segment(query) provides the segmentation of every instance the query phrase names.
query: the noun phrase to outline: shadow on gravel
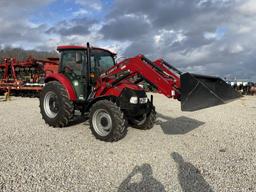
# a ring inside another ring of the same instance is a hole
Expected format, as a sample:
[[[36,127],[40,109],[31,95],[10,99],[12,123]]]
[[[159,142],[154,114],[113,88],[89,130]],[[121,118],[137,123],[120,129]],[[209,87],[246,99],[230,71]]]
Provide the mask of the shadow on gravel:
[[[171,155],[172,159],[173,158],[177,165],[178,171],[179,171],[178,176],[179,182],[181,187],[184,192],[213,192],[213,190],[211,187],[201,174],[199,169],[198,169],[192,164],[188,162],[185,162],[182,156],[176,152],[173,152]]]
[[[66,128],[68,128],[72,126],[80,124],[85,122],[89,119],[88,118],[87,116],[75,116],[73,120],[70,122]]]
[[[206,123],[190,118],[183,116],[176,118],[172,118],[168,116],[162,115],[164,114],[157,113],[157,119],[156,124],[161,126],[162,129],[164,133],[169,135],[174,134],[185,134],[195,129],[204,124]]]
[[[119,187],[118,192],[135,192],[139,191],[152,192],[158,191],[156,192],[165,192],[165,189],[162,183],[157,180],[153,177],[153,172],[150,164],[143,164],[142,166],[138,166],[134,167],[133,171],[129,174],[127,178],[123,181]],[[142,176],[140,177],[138,182],[138,176]],[[133,180],[136,179],[136,181]]]

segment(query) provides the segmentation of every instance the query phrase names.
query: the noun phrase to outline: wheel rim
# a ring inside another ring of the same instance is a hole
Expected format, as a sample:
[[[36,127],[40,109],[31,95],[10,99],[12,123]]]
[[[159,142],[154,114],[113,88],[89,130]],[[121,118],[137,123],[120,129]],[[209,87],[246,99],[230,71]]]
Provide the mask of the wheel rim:
[[[111,131],[112,129],[112,120],[110,115],[106,110],[102,109],[99,109],[95,111],[92,118],[92,121],[94,129],[97,133],[99,135],[103,137],[107,136]]]
[[[44,98],[44,110],[46,114],[49,118],[55,118],[57,115],[59,111],[59,103],[57,97],[57,95],[53,92],[51,91],[47,93],[46,94]]]

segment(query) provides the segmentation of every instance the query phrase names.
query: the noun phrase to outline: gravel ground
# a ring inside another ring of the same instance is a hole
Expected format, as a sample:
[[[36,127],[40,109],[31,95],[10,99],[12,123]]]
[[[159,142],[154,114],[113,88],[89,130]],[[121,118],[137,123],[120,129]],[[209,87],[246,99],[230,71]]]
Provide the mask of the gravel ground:
[[[87,121],[65,128],[60,129],[47,126],[42,120],[39,112],[38,99],[13,97],[11,102],[0,102],[0,191],[29,191],[33,192],[38,191],[149,191],[247,191],[256,191],[256,97],[245,97],[239,100],[220,106],[214,107],[191,113],[187,112],[181,112],[179,103],[156,94],[154,99],[158,115],[157,123],[153,129],[145,131],[130,128],[126,137],[117,143],[106,143],[96,140],[89,131]]]

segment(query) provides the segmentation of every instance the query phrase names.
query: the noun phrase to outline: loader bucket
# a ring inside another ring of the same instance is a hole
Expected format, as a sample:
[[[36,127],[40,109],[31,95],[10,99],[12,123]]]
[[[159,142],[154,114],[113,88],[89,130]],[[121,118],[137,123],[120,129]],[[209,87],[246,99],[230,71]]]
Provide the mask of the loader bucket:
[[[181,99],[181,107],[182,111],[194,111],[226,103],[233,100],[241,97],[241,94],[236,91],[222,79],[217,77],[199,75],[187,73],[181,74],[181,96],[180,101]]]

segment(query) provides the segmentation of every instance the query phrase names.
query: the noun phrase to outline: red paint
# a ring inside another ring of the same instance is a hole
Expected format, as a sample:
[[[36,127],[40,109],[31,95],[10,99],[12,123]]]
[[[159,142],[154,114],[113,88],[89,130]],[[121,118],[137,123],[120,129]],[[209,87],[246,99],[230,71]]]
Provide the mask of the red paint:
[[[180,78],[181,77],[177,74],[173,72],[169,69],[168,68],[164,63],[166,62],[162,59],[159,59],[153,62],[165,72],[174,78],[176,82],[175,81],[177,88],[181,87]]]
[[[142,89],[138,85],[134,85],[129,79],[137,75],[141,76],[148,81],[157,88],[158,92],[168,97],[178,98],[179,96],[177,89],[180,88],[180,84],[174,79],[177,77],[173,77],[172,72],[165,69],[168,72],[164,73],[163,70],[154,63],[148,60],[142,55],[138,55],[138,56],[124,60],[111,68],[103,75],[99,79],[98,83],[96,87],[96,97],[108,94],[116,96],[119,96],[121,90],[127,87],[133,89],[137,90]],[[116,81],[116,75],[126,71],[130,71],[130,75],[116,85],[115,84],[112,88],[111,84]],[[174,90],[175,95],[171,95]],[[120,91],[115,90],[119,89]]]
[[[50,63],[45,63],[44,68],[45,74],[48,75],[52,73],[58,73],[59,67],[58,65],[54,65]]]
[[[131,58],[125,60],[117,64],[111,68],[103,75],[99,78],[96,87],[96,92],[95,97],[106,95],[113,95],[118,97],[124,88],[128,88],[136,90],[143,90],[139,86],[134,84],[131,80],[132,78],[138,75],[141,76],[148,81],[157,88],[158,92],[168,97],[178,98],[180,93],[176,90],[180,88],[180,82],[179,77],[163,66],[159,66],[158,64],[152,62],[147,59],[142,55],[138,55],[138,56]],[[131,74],[117,84],[111,86],[116,80],[118,74],[126,72],[125,71]],[[172,95],[173,90],[175,94]]]
[[[46,74],[53,73],[57,73],[58,71],[58,63],[48,60],[38,60],[31,57],[29,57],[29,58],[23,61],[18,61],[14,58],[6,58],[3,63],[0,63],[0,69],[4,71],[2,78],[0,80],[0,90],[6,90],[8,89],[22,91],[20,90],[33,91],[40,91],[43,87],[43,85],[39,85],[33,86],[26,85],[27,82],[24,82],[22,76],[21,79],[19,74],[17,75],[18,71],[16,69],[18,68],[24,70],[34,68],[35,70],[33,74],[31,75],[29,83],[38,83],[40,78],[44,78]],[[42,72],[42,69],[44,73],[39,73],[39,71]]]
[[[119,97],[121,94],[123,90],[123,89],[128,88],[134,90],[143,90],[142,88],[135,84],[133,84],[129,82],[123,82],[119,84],[110,89],[107,90],[104,94],[104,96],[114,96]]]
[[[70,45],[60,45],[62,46],[58,46],[57,49],[58,51],[67,50],[74,50],[72,49],[80,50],[78,49],[82,50],[84,50],[88,49],[84,46],[80,46]]]
[[[69,79],[64,75],[59,73],[54,73],[56,74],[51,74],[47,75],[46,79],[45,80],[46,83],[52,81],[56,80],[60,82],[65,88],[68,94],[70,100],[72,101],[76,101],[77,99],[77,97],[72,85]]]
[[[83,46],[67,45],[60,45],[62,46],[58,46],[57,49],[58,51],[69,50],[87,50],[87,47]],[[116,53],[114,53],[106,49],[95,47],[91,47],[91,49],[106,51],[112,54],[112,55],[116,55]]]

